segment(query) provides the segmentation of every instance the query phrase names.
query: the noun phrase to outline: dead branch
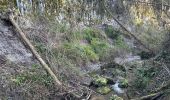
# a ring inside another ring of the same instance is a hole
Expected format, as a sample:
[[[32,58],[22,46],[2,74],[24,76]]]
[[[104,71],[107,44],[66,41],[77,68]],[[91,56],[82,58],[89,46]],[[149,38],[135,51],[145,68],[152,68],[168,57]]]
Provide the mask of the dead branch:
[[[162,92],[157,92],[159,93],[155,93],[144,96],[138,98],[132,99],[130,100],[142,100],[149,99],[149,100],[153,97],[158,96],[164,93]]]
[[[60,82],[57,77],[47,64],[45,62],[38,53],[35,48],[32,44],[27,38],[25,35],[14,20],[13,18],[15,17],[11,14],[10,16],[9,14],[9,19],[18,32],[20,37],[24,43],[28,46],[30,50],[36,58],[47,72],[48,72],[55,82],[56,85],[60,88],[65,87],[63,88],[65,92],[66,91],[65,93],[67,93],[71,94],[77,98],[81,98],[82,97],[74,93],[74,90],[76,90],[75,88],[71,86],[67,86],[67,85]],[[89,96],[91,96],[91,92],[95,93],[96,92],[92,90],[87,87],[81,85],[79,86],[83,88],[83,87],[90,91],[90,95]],[[70,92],[70,88],[72,88],[71,90]],[[86,97],[88,98],[90,97]]]
[[[113,21],[114,19],[117,23],[127,34],[124,35],[128,35],[135,39],[135,40],[147,50],[150,52],[154,52],[144,44],[143,44],[141,40],[140,40],[132,33],[124,26],[119,22],[109,10],[106,6],[105,2],[106,1],[102,0],[103,1],[103,5],[105,10],[113,19]]]
[[[13,18],[14,18],[13,14],[10,14],[9,17],[9,19],[13,25],[16,29],[19,34],[20,37],[24,43],[28,46],[30,50],[33,54],[43,67],[50,75],[53,79],[55,81],[56,85],[61,86],[62,84],[58,79],[51,69],[50,68],[41,57],[38,52],[37,52],[35,48],[32,44],[27,38],[25,35],[14,20]]]

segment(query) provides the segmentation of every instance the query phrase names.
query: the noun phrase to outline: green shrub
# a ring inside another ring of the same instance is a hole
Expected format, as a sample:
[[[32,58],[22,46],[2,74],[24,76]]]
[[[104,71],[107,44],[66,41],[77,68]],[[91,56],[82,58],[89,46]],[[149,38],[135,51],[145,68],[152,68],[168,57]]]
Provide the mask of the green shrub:
[[[111,58],[109,57],[113,57],[114,53],[114,49],[107,41],[99,39],[100,38],[93,38],[90,45],[94,50],[95,53],[99,56],[99,60],[103,61],[108,60]]]
[[[146,67],[147,66],[142,66],[142,68],[138,68],[135,74],[137,76],[135,82],[135,87],[142,89],[146,87],[149,83],[151,79],[155,74],[156,73],[156,69],[153,67],[148,66]]]
[[[115,45],[120,48],[128,48],[128,46],[124,41],[122,36],[121,36],[117,37],[117,38],[115,42]]]
[[[84,29],[82,33],[83,33],[83,35],[84,39],[85,39],[90,43],[93,38],[98,38],[102,39],[103,37],[100,32],[101,31],[99,31],[96,29],[91,28],[87,28],[85,29]]]
[[[113,28],[113,26],[109,25],[105,28],[105,32],[108,37],[112,39],[117,39],[118,37],[121,33],[121,32]]]
[[[85,46],[83,47],[85,55],[87,56],[90,61],[95,61],[99,60],[99,57],[98,56],[90,46]]]
[[[68,58],[66,59],[70,59],[73,63],[78,64],[84,64],[89,62],[90,61],[94,61],[92,62],[97,61],[98,61],[99,57],[98,56],[94,51],[92,47],[88,45],[81,45],[77,43],[64,43],[66,44],[62,44],[64,45],[59,48],[62,50],[56,52],[57,55],[57,52],[59,52],[66,57]]]
[[[70,43],[66,43],[65,42],[64,47],[62,47],[64,51],[63,50],[63,54],[73,61],[77,62],[75,63],[81,62],[81,60],[85,60],[86,61],[87,60],[85,54],[83,52],[83,48],[80,47],[76,44]]]
[[[92,38],[91,42],[91,46],[97,54],[103,53],[105,51],[109,48],[109,44],[105,41],[101,40],[98,38]]]

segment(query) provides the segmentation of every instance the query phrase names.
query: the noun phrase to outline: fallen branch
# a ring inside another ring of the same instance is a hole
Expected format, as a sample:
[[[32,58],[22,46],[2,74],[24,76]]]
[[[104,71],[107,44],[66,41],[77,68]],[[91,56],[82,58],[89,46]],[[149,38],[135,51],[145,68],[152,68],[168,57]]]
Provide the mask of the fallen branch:
[[[14,20],[13,18],[15,17],[11,14],[10,16],[9,14],[9,19],[12,24],[16,29],[19,34],[20,37],[24,43],[28,46],[30,50],[36,58],[40,63],[42,66],[49,74],[53,79],[55,82],[55,84],[59,87],[57,88],[61,88],[65,90],[63,91],[67,91],[63,94],[71,94],[77,98],[81,98],[82,97],[74,93],[75,88],[70,86],[65,85],[65,84],[60,82],[54,73],[51,69],[45,62],[41,57],[38,52],[37,52],[35,48],[32,44],[27,38],[25,35]],[[94,93],[95,93],[95,92],[87,87],[83,86],[79,86],[83,88],[84,87],[88,90]],[[71,90],[70,92],[70,88],[72,88]],[[89,96],[91,96],[90,94]],[[87,98],[89,98],[88,96]]]
[[[58,79],[51,69],[50,68],[41,57],[38,52],[37,52],[35,48],[32,44],[27,38],[25,35],[14,20],[13,18],[14,18],[13,14],[10,14],[9,16],[9,20],[10,20],[12,24],[16,29],[19,34],[20,37],[24,43],[28,46],[30,50],[36,58],[40,63],[44,69],[48,72],[53,79],[55,81],[56,85],[61,86],[62,84]]]
[[[125,35],[129,34],[128,35],[132,37],[141,45],[147,50],[150,52],[154,52],[144,44],[143,44],[141,40],[140,40],[132,33],[124,26],[120,23],[108,9],[106,6],[105,1],[106,0],[102,0],[103,2],[103,6],[106,12],[112,17],[114,21],[116,21],[117,24],[125,31],[126,31],[127,34]]]
[[[155,93],[144,96],[138,98],[132,99],[130,100],[143,100],[147,99],[151,100],[152,97],[158,96],[164,93],[162,92],[157,92],[159,93]]]

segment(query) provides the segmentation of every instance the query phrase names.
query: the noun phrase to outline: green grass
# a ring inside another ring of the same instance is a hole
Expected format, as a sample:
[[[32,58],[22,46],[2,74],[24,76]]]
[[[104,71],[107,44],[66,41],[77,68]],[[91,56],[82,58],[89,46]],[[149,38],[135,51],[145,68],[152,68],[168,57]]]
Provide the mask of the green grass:
[[[94,51],[93,48],[92,48],[88,45],[81,45],[77,43],[78,44],[70,43],[65,43],[63,48],[65,52],[65,55],[70,59],[77,61],[83,60],[86,61],[94,61],[98,60],[98,56],[97,55]]]
[[[94,38],[104,39],[104,38],[100,32],[99,30],[91,28],[87,28],[83,30],[82,33],[84,39],[86,39],[90,44],[92,40]]]

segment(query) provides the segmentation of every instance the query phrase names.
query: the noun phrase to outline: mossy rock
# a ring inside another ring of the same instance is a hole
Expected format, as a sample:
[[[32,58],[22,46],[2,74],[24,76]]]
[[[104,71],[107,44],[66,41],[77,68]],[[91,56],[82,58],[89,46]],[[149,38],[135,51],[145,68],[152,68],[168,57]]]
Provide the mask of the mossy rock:
[[[122,79],[120,79],[119,86],[121,88],[127,88],[128,86],[128,80],[124,78]]]
[[[122,100],[124,99],[116,95],[112,95],[109,100]]]
[[[107,84],[108,80],[107,79],[100,76],[95,76],[94,82],[93,82],[95,86],[105,86]]]
[[[97,88],[97,92],[104,95],[109,93],[110,91],[111,93],[111,90],[108,86],[105,86]]]

